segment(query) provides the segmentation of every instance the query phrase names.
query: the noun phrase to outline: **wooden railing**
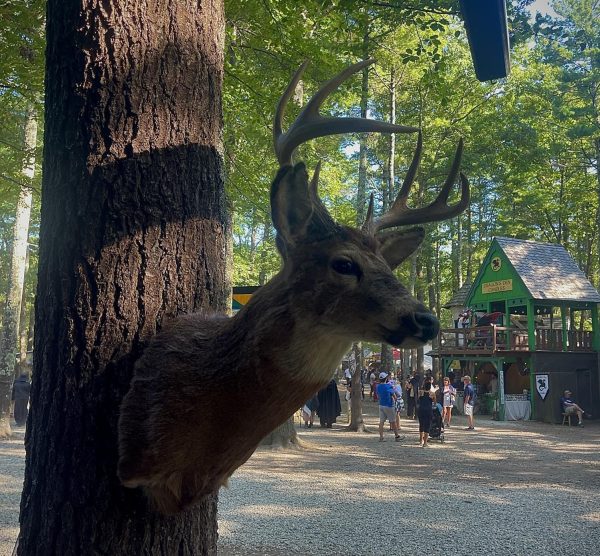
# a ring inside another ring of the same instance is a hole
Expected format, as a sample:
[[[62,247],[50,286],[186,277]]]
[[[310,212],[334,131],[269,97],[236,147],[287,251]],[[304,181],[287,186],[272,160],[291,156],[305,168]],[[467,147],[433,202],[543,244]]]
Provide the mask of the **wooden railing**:
[[[462,353],[475,354],[488,354],[500,351],[529,351],[528,335],[526,330],[501,326],[492,325],[479,327],[459,329],[455,328],[440,330],[439,353],[458,354]],[[593,351],[592,344],[592,332],[567,330],[567,343],[563,346],[563,331],[558,329],[535,329],[535,342],[536,350],[549,351]]]

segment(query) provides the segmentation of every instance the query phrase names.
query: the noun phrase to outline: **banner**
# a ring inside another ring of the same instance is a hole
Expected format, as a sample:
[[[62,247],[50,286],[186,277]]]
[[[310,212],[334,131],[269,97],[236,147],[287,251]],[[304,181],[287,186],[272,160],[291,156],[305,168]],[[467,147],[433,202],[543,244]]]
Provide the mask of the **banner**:
[[[549,390],[549,376],[546,374],[535,374],[536,385],[536,389],[542,400],[544,400]]]

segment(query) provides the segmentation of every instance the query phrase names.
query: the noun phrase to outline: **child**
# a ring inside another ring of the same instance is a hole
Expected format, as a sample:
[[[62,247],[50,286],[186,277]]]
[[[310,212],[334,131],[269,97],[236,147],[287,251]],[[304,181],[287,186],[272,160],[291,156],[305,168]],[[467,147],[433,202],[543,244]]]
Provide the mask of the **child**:
[[[421,447],[426,447],[428,441],[429,433],[433,416],[433,410],[432,401],[430,393],[431,389],[431,382],[425,382],[423,386],[423,394],[417,399],[417,414],[419,422],[420,444]]]

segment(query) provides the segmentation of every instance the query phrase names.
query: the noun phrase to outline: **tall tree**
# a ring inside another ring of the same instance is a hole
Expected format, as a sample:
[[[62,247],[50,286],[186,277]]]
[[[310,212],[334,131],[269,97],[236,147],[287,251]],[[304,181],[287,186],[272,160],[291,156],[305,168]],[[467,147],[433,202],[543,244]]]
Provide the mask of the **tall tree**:
[[[4,22],[0,31],[0,131],[0,180],[18,191],[10,216],[10,238],[4,251],[7,255],[6,266],[8,270],[6,282],[0,280],[1,296],[5,294],[2,308],[0,334],[0,437],[10,436],[10,397],[16,358],[19,352],[19,328],[25,276],[28,236],[33,197],[39,103],[41,91],[43,28],[43,4],[38,0],[25,0],[20,4],[0,5],[0,18]]]
[[[537,33],[537,39],[543,49],[545,62],[560,69],[558,95],[553,95],[553,111],[558,120],[568,131],[572,144],[569,150],[578,156],[580,165],[588,172],[593,172],[596,178],[595,218],[596,260],[600,259],[600,3],[596,0],[554,0],[552,5],[559,17],[543,17],[538,14],[534,28]],[[592,278],[596,284],[600,284],[600,264],[596,270],[597,274]]]
[[[91,0],[75,2],[49,1],[47,15],[46,123],[42,215],[31,412],[26,438],[26,469],[20,519],[19,554],[204,554],[216,552],[216,495],[180,515],[166,518],[151,509],[141,492],[121,487],[116,476],[118,407],[132,375],[133,364],[147,340],[165,320],[179,313],[207,309],[226,310],[228,285],[226,271],[228,225],[222,179],[221,97],[224,16],[221,2],[166,0],[116,0],[105,6]]]
[[[17,354],[20,360],[19,338],[21,309],[26,268],[28,236],[33,194],[32,187],[32,181],[35,169],[35,151],[37,136],[37,120],[35,108],[31,106],[27,113],[24,137],[24,151],[25,155],[22,172],[23,182],[20,188],[15,217],[9,278],[4,313],[2,321],[3,325],[0,334],[0,438],[9,437],[11,433],[10,422],[10,406],[11,388],[16,368]]]

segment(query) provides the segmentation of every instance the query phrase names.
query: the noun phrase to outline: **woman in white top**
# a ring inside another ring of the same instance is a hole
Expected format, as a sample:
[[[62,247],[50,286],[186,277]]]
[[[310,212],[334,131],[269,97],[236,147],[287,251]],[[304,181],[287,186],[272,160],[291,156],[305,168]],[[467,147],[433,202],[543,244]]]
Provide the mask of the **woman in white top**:
[[[452,414],[452,409],[454,405],[456,396],[456,390],[450,383],[449,377],[444,377],[443,382],[443,407],[442,420],[446,427],[449,428]]]

